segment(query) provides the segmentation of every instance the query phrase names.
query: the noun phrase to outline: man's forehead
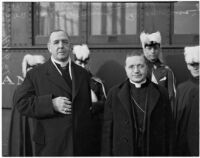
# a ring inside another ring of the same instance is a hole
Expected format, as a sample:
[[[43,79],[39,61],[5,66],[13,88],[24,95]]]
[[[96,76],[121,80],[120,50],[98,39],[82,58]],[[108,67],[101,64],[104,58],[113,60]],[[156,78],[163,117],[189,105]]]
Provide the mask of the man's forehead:
[[[137,62],[138,58],[140,60],[141,59],[145,59],[143,55],[139,56],[140,55],[136,55],[132,56],[128,56],[126,60],[136,60]]]
[[[50,40],[52,41],[61,39],[65,39],[69,40],[69,38],[65,32],[63,31],[56,31],[58,32],[53,32],[50,36]]]
[[[129,56],[128,58],[127,56],[126,63],[129,64],[133,64],[133,65],[141,63],[145,63],[145,59],[144,56]]]

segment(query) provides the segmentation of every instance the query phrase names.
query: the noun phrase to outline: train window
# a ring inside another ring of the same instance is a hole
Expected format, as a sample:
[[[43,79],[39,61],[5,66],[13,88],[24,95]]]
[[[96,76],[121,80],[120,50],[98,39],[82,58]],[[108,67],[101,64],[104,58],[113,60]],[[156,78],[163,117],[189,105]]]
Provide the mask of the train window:
[[[89,21],[88,25],[89,30],[88,35],[88,43],[91,44],[110,44],[108,45],[115,44],[131,44],[136,43],[138,42],[136,36],[137,36],[138,28],[138,16],[137,12],[138,4],[136,3],[90,3],[89,12]]]
[[[197,1],[193,1],[189,2],[187,1],[179,1],[181,2],[176,2],[174,3],[173,22],[173,38],[172,40],[173,44],[187,44],[189,43],[194,44],[198,44],[199,42],[199,2]]]
[[[66,31],[72,38],[73,42],[77,42],[80,38],[81,34],[80,28],[81,18],[81,3],[74,2],[74,3],[71,2],[67,3],[57,2],[59,3],[49,2],[38,2],[40,3],[35,3],[34,7],[35,17],[34,24],[35,30],[35,44],[46,44],[49,36],[50,32],[56,29],[62,29]]]

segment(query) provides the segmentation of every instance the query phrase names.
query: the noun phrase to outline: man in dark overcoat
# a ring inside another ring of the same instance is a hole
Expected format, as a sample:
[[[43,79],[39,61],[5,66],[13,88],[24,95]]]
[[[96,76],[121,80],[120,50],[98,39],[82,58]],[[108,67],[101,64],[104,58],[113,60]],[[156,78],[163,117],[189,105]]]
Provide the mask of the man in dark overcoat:
[[[45,63],[28,72],[22,85],[17,90],[14,97],[14,103],[21,114],[30,117],[34,117],[34,130],[33,139],[35,143],[36,156],[89,156],[93,154],[90,148],[93,144],[92,139],[91,119],[92,119],[90,111],[91,104],[90,83],[90,79],[87,71],[82,68],[71,61],[70,56],[72,48],[69,37],[65,31],[57,30],[51,33],[48,44],[48,49],[51,54],[51,58]]]
[[[21,115],[17,109],[15,105],[13,105],[11,115],[10,126],[9,130],[8,145],[8,156],[34,156],[35,151],[34,148],[34,142],[32,141],[33,125],[33,121],[31,118],[24,116]],[[28,71],[39,65],[44,63],[45,62],[45,58],[41,55],[35,55],[27,54],[23,57],[22,64],[22,72],[24,79]],[[20,85],[17,87],[18,88]]]
[[[177,91],[176,106],[175,112],[176,130],[176,136],[175,155],[178,156],[199,156],[199,65],[200,61],[199,54],[200,46],[190,46],[184,48],[184,53],[185,61],[187,65],[187,67],[190,73],[190,76],[188,80],[178,85]]]
[[[143,54],[138,52],[133,52],[127,55],[125,63],[125,68],[128,79],[120,84],[115,86],[109,91],[106,102],[104,112],[104,120],[102,142],[102,152],[101,152],[103,156],[165,156],[170,155],[171,150],[173,129],[174,127],[172,120],[172,112],[170,107],[169,96],[167,90],[163,87],[155,84],[146,78],[147,74],[147,65]]]

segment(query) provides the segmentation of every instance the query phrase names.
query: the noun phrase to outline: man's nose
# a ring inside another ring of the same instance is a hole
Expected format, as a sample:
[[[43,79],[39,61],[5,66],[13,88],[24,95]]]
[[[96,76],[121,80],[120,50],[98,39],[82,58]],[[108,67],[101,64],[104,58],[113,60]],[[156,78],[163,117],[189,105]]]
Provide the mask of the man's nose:
[[[152,53],[154,53],[155,49],[153,48],[151,48],[150,51]]]
[[[59,43],[59,47],[63,48],[63,42],[61,40]]]
[[[138,71],[139,73],[139,70],[137,66],[133,67],[133,72],[137,73]]]

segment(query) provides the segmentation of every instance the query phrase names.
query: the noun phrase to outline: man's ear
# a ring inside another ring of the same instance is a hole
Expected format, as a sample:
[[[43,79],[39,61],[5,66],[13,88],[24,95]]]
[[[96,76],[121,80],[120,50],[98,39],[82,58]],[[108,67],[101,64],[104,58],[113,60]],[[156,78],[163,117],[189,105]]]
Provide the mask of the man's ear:
[[[48,49],[50,53],[51,52],[50,43],[48,41],[47,46]]]

